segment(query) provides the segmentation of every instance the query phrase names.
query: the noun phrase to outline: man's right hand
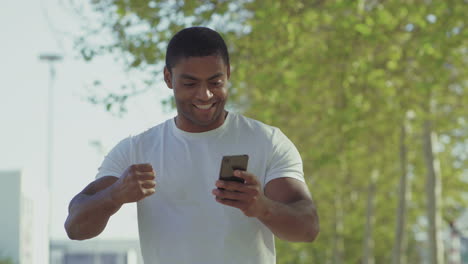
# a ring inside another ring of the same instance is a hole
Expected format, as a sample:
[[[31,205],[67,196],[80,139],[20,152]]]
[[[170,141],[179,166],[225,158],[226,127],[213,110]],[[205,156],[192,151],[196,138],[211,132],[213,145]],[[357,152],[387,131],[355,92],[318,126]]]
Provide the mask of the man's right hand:
[[[155,181],[155,173],[151,165],[152,164],[134,164],[127,168],[120,178],[112,186],[111,194],[112,200],[118,204],[130,203],[139,201],[155,193],[156,182]]]

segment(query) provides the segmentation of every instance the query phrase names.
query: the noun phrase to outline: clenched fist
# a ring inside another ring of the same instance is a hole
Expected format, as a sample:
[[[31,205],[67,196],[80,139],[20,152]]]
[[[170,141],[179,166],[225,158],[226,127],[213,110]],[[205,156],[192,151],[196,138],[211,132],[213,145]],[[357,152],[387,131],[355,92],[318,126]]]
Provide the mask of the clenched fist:
[[[155,193],[156,182],[155,181],[155,173],[151,165],[152,164],[134,164],[127,168],[118,181],[113,184],[111,194],[112,198],[116,203],[121,204],[127,203],[136,202],[142,199]]]

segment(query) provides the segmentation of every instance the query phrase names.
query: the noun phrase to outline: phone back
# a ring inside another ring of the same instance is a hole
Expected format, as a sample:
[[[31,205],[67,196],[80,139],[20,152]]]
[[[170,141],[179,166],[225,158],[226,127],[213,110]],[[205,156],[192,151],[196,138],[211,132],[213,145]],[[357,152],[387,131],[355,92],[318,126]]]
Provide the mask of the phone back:
[[[234,155],[232,156],[223,156],[222,162],[221,163],[220,176],[219,178],[223,180],[229,181],[233,181],[244,182],[243,179],[234,176],[233,174],[234,170],[241,170],[245,171],[247,170],[248,160],[248,155]]]

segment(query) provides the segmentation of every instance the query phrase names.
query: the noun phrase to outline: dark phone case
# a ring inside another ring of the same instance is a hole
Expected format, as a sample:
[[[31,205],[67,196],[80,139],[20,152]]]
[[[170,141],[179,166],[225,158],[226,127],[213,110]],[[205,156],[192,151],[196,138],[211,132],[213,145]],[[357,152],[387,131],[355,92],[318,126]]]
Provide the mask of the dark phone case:
[[[233,175],[234,170],[241,170],[246,171],[247,169],[248,163],[248,159],[249,159],[248,155],[234,155],[232,156],[223,156],[223,158],[221,164],[220,174],[219,179],[227,181],[234,181],[244,183],[244,179],[237,177]]]

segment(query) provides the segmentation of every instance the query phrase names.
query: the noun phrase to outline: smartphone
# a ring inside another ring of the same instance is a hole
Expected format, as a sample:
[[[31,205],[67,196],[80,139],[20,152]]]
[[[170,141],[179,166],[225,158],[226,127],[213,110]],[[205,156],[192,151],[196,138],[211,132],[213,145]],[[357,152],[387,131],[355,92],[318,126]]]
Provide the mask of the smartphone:
[[[230,181],[234,181],[244,183],[244,179],[234,176],[234,172],[235,170],[239,170],[246,171],[247,169],[248,162],[249,156],[247,155],[235,155],[231,156],[223,156],[221,163],[221,166],[219,178],[221,180]]]

